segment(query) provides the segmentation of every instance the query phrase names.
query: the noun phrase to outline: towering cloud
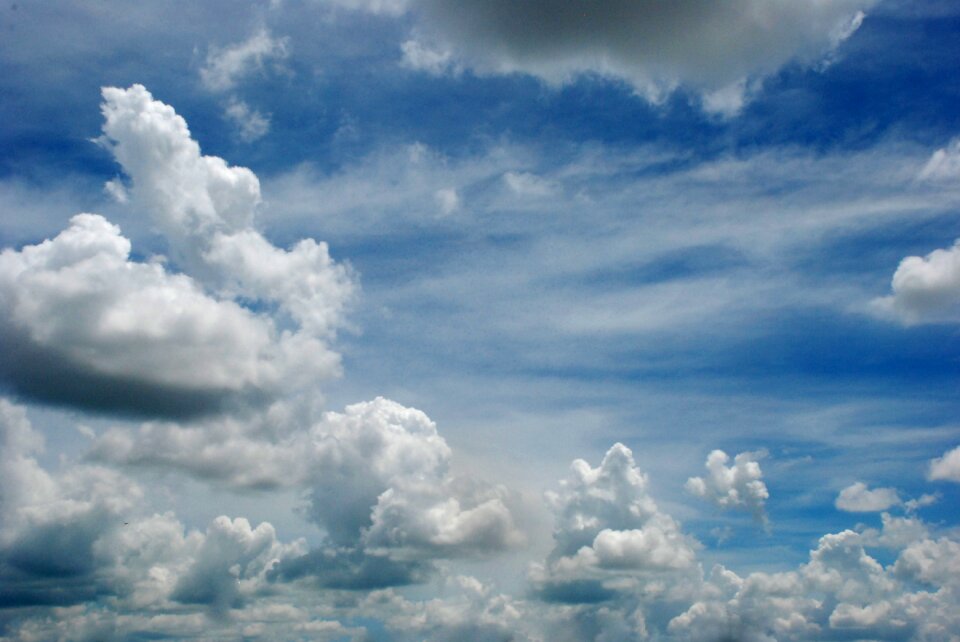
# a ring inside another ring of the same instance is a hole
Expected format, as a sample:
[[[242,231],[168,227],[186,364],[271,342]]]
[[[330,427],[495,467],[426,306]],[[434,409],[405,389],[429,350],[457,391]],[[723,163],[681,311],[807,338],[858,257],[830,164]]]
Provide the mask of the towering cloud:
[[[126,89],[104,89],[104,141],[131,180],[131,206],[144,209],[167,238],[172,264],[158,258],[145,262],[131,260],[131,245],[118,228],[96,214],[74,216],[68,229],[49,241],[0,254],[0,340],[9,356],[0,373],[17,391],[49,401],[134,413],[185,416],[217,410],[238,401],[259,403],[306,387],[316,391],[316,382],[336,376],[340,358],[329,346],[355,286],[350,271],[330,258],[326,245],[306,238],[289,250],[277,248],[252,227],[261,194],[256,176],[245,168],[230,167],[220,158],[202,155],[185,122],[168,106],[153,99],[143,86]]]
[[[750,511],[759,521],[766,522],[765,503],[769,497],[769,493],[762,479],[762,472],[757,460],[766,453],[760,452],[746,452],[736,455],[732,466],[726,466],[729,456],[721,450],[714,450],[708,455],[705,465],[709,473],[708,477],[691,477],[686,484],[687,491],[696,496],[708,500],[725,509],[738,509]]]

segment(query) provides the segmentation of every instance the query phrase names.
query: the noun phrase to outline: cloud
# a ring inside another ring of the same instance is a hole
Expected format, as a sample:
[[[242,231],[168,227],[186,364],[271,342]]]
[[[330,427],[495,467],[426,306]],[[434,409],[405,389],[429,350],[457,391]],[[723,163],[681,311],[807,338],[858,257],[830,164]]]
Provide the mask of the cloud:
[[[960,179],[960,139],[951,141],[949,145],[934,152],[919,173],[918,178],[922,180],[933,181],[955,181]]]
[[[880,512],[902,503],[895,488],[878,488],[870,490],[864,482],[856,482],[841,490],[835,501],[835,506],[840,510],[848,512]]]
[[[227,117],[238,129],[240,139],[245,142],[251,142],[263,137],[270,131],[270,118],[253,109],[244,101],[235,98],[230,100],[225,111]]]
[[[709,473],[709,477],[691,477],[686,483],[685,488],[689,493],[709,501],[724,509],[738,509],[750,511],[758,520],[766,522],[765,503],[770,495],[762,479],[763,473],[757,460],[766,454],[762,452],[746,452],[736,455],[732,466],[726,466],[729,456],[721,450],[714,450],[707,457],[705,465]]]
[[[565,3],[546,0],[518,3],[501,0],[473,0],[453,6],[440,0],[411,0],[405,6],[416,18],[415,38],[404,43],[404,63],[437,73],[446,68],[469,67],[481,73],[529,73],[556,84],[588,72],[622,80],[647,99],[657,103],[678,86],[685,85],[704,94],[703,105],[708,111],[729,116],[739,112],[747,98],[744,84],[771,75],[792,61],[810,66],[830,57],[836,48],[859,27],[872,0],[846,0],[830,3],[741,0],[719,4],[703,1],[666,5],[655,0],[636,2],[619,0],[591,3]],[[346,5],[378,12],[399,12],[403,4],[350,3]]]
[[[205,64],[199,71],[202,84],[209,92],[222,94],[234,91],[239,81],[255,71],[264,72],[266,62],[273,61],[275,70],[284,70],[280,62],[289,56],[289,38],[273,38],[267,29],[261,28],[244,41],[221,49],[211,48],[207,56]],[[238,137],[244,142],[252,142],[265,136],[270,131],[270,117],[253,108],[245,101],[231,93],[226,100],[224,114],[227,120],[233,123],[236,128]]]
[[[229,300],[211,298],[188,276],[168,273],[161,263],[140,263],[129,260],[130,244],[117,227],[98,215],[83,214],[72,217],[70,227],[53,239],[15,251],[7,249],[0,256],[0,298],[2,339],[8,359],[2,373],[16,389],[42,399],[124,410],[148,409],[162,412],[166,403],[185,402],[187,412],[217,405],[225,395],[239,396],[276,386],[275,368],[284,358],[274,324]],[[80,399],[85,390],[109,381],[114,388],[84,402]],[[146,399],[126,399],[123,394],[146,388]]]
[[[960,320],[960,240],[950,248],[934,250],[925,256],[909,256],[900,261],[891,281],[892,295],[875,299],[871,305],[878,314],[896,319],[907,325],[931,323],[954,323]],[[939,187],[955,183],[960,179],[960,140],[954,140],[949,145],[934,152],[917,175],[917,181]]]
[[[173,264],[158,257],[145,262],[131,260],[131,244],[114,225],[99,215],[81,214],[72,218],[69,227],[53,239],[0,254],[0,339],[8,356],[0,373],[16,391],[39,399],[97,409],[185,417],[219,410],[232,401],[260,402],[280,394],[310,387],[339,373],[339,357],[329,347],[355,286],[351,270],[332,261],[326,245],[305,238],[288,250],[275,247],[251,226],[260,198],[258,178],[245,168],[229,167],[221,158],[202,156],[184,121],[168,106],[154,100],[144,87],[136,85],[127,90],[104,88],[104,142],[130,177],[130,206],[146,208],[166,238]]]
[[[314,428],[310,453],[310,470],[307,515],[327,531],[333,544],[340,546],[358,546],[376,552],[386,552],[407,559],[431,559],[488,553],[503,550],[519,542],[519,537],[500,491],[496,489],[459,489],[457,480],[449,474],[450,449],[437,432],[435,424],[423,413],[382,398],[348,406],[343,413],[326,413],[323,423]]]
[[[635,582],[641,577],[665,575],[690,569],[694,566],[696,541],[682,533],[678,524],[668,515],[660,511],[647,492],[647,479],[636,466],[631,451],[618,442],[609,450],[598,467],[593,468],[583,460],[574,460],[570,477],[562,483],[561,492],[549,494],[548,499],[556,514],[557,523],[554,532],[554,547],[544,564],[531,566],[530,582],[544,599],[573,603],[587,603],[609,600],[636,586]]]
[[[943,480],[960,482],[960,446],[946,452],[941,457],[933,459],[930,463],[927,477],[931,480]]]
[[[903,258],[893,276],[892,283],[893,295],[876,299],[872,303],[875,310],[881,314],[893,317],[908,325],[931,323],[957,322],[960,318],[960,244],[950,248],[935,250],[925,257],[912,256]]]
[[[225,611],[231,608],[241,608],[244,604],[244,598],[255,592],[257,585],[265,582],[266,575],[280,559],[299,551],[304,545],[282,546],[277,540],[275,530],[269,523],[262,523],[253,529],[245,518],[230,519],[221,515],[210,524],[193,562],[177,582],[170,598],[181,603],[206,605],[216,611]]]
[[[287,38],[273,38],[267,29],[261,28],[244,41],[221,49],[213,48],[208,52],[205,64],[200,70],[200,77],[203,84],[209,91],[222,92],[233,89],[239,79],[253,72],[262,70],[266,62],[284,60],[289,54],[289,47]]]
[[[304,238],[287,251],[276,247],[253,228],[253,218],[261,200],[259,180],[246,168],[229,166],[222,158],[201,155],[199,146],[191,137],[185,121],[168,106],[154,99],[143,86],[135,85],[126,90],[111,88],[104,89],[104,141],[132,181],[131,193],[135,203],[145,208],[165,235],[174,258],[184,270],[209,287],[227,295],[266,302],[276,302],[313,336],[329,336],[341,322],[340,318],[354,287],[350,271],[332,261],[326,244]]]
[[[272,489],[288,487],[302,488],[307,502],[302,514],[322,529],[326,539],[321,547],[285,562],[275,571],[277,579],[292,580],[308,577],[324,586],[367,589],[423,581],[431,572],[436,559],[484,557],[519,545],[524,539],[514,523],[507,490],[450,474],[451,450],[424,412],[381,398],[348,406],[343,413],[327,412],[307,429],[303,429],[310,412],[281,403],[250,416],[212,418],[187,426],[171,422],[147,422],[134,431],[120,428],[109,429],[95,440],[88,454],[91,460],[134,468],[148,466],[163,471],[181,471],[233,489]]]

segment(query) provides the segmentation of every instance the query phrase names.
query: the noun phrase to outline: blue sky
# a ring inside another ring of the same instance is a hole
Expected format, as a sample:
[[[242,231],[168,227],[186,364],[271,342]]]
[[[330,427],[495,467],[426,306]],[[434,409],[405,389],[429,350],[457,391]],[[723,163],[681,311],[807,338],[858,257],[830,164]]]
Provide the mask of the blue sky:
[[[0,242],[0,394],[0,639],[555,640],[954,640],[960,633],[958,360],[960,356],[960,111],[960,10],[953,2],[884,0],[687,2],[464,1],[456,10],[437,0],[277,0],[197,3],[9,3],[0,10]]]

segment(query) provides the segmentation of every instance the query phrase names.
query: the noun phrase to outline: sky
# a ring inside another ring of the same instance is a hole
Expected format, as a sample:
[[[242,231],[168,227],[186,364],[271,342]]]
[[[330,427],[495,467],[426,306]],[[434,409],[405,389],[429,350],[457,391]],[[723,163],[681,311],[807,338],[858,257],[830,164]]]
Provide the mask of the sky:
[[[0,5],[0,606],[0,640],[667,641],[960,641],[960,15],[950,0],[461,0],[259,0],[146,2],[17,0]]]

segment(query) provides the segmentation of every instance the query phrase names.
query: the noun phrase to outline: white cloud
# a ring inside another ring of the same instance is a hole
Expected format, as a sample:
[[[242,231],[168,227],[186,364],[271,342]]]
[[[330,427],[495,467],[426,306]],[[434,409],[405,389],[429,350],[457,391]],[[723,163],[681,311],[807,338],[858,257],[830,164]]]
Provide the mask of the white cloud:
[[[880,512],[902,503],[895,488],[881,488],[869,489],[864,482],[856,482],[842,490],[834,502],[837,509],[849,512]]]
[[[613,0],[580,6],[546,0],[518,3],[495,0],[474,0],[453,4],[439,0],[412,0],[405,5],[417,19],[414,39],[404,43],[404,56],[409,62],[413,50],[422,67],[435,71],[467,65],[482,73],[528,72],[550,82],[564,82],[578,74],[595,73],[624,80],[652,102],[660,101],[680,83],[704,92],[704,108],[728,116],[738,112],[746,100],[743,84],[773,73],[793,60],[812,65],[831,58],[835,49],[858,28],[873,0],[845,0],[838,2],[771,2],[747,0],[718,4],[704,0],[669,6],[655,0],[640,1]],[[354,8],[396,13],[404,8],[404,3],[341,2]],[[441,52],[428,57],[419,52]]]
[[[234,98],[229,101],[225,111],[226,117],[236,125],[240,139],[246,142],[251,142],[263,137],[270,131],[270,118],[253,109],[244,101]]]
[[[960,446],[957,447],[943,454],[943,456],[933,459],[930,463],[927,477],[931,480],[943,480],[960,482]]]
[[[918,178],[922,180],[939,181],[955,181],[960,180],[960,139],[951,141],[949,145],[934,152],[919,173]]]
[[[132,194],[136,203],[145,207],[166,236],[175,259],[198,280],[235,296],[279,303],[314,336],[328,336],[337,325],[354,286],[349,271],[331,260],[326,243],[305,239],[288,251],[275,247],[251,226],[261,200],[258,177],[246,168],[229,166],[221,158],[201,155],[199,146],[191,137],[185,121],[170,107],[153,99],[143,86],[136,85],[127,90],[111,88],[104,89],[105,141],[132,181]]]
[[[72,367],[79,376],[116,378],[177,390],[240,393],[276,387],[285,360],[282,341],[271,320],[254,314],[231,301],[213,298],[188,276],[168,273],[161,263],[140,263],[129,260],[130,244],[117,227],[98,215],[82,214],[72,217],[70,227],[51,240],[16,251],[6,249],[0,256],[0,302],[9,354],[23,354],[21,368],[29,368],[29,359],[45,359]],[[54,387],[56,376],[46,383]],[[9,374],[16,382],[17,371]]]
[[[908,325],[931,323],[955,323],[960,320],[960,241],[956,241],[951,248],[937,249],[924,256],[908,256],[901,261],[892,278],[892,295],[875,299],[872,303],[874,311],[883,316],[892,317]],[[917,175],[918,182],[930,184],[934,189],[957,183],[960,178],[960,139],[952,141],[947,147],[935,151]]]
[[[451,450],[426,414],[382,398],[348,406],[343,413],[327,412],[306,431],[311,411],[279,402],[251,417],[221,417],[189,425],[152,421],[133,431],[115,427],[96,439],[88,455],[95,460],[134,468],[146,466],[161,470],[180,471],[235,489],[293,487],[303,489],[307,503],[302,514],[321,528],[326,536],[321,548],[287,561],[277,573],[286,580],[321,574],[320,583],[356,586],[379,582],[381,586],[418,581],[428,574],[435,559],[484,556],[522,544],[524,538],[515,525],[507,490],[450,474]]]
[[[130,179],[130,206],[144,208],[165,236],[172,260],[131,261],[131,243],[116,226],[96,214],[80,214],[71,219],[70,227],[50,241],[0,253],[0,303],[5,351],[10,355],[1,372],[20,391],[39,398],[97,408],[182,416],[215,410],[232,400],[263,401],[308,388],[316,396],[317,384],[339,374],[339,356],[329,347],[355,289],[353,272],[331,260],[326,244],[305,238],[288,250],[275,247],[252,225],[260,200],[259,181],[251,171],[202,154],[183,119],[137,84],[129,89],[104,88],[104,144],[112,151]]]
[[[277,61],[285,59],[289,54],[288,42],[286,38],[273,38],[268,30],[261,28],[244,41],[221,49],[211,49],[208,53],[205,64],[200,70],[201,80],[206,88],[211,91],[221,92],[233,89],[239,79],[255,71],[262,70],[265,63],[272,60]]]
[[[710,475],[706,478],[696,477],[689,478],[685,487],[689,493],[709,501],[724,509],[740,509],[749,511],[759,520],[766,522],[765,503],[770,495],[762,479],[763,473],[757,460],[766,454],[762,452],[746,452],[736,455],[732,466],[726,466],[729,456],[721,450],[714,450],[708,455],[705,465]]]
[[[207,605],[216,611],[223,611],[244,606],[244,599],[256,593],[258,586],[265,584],[267,572],[284,557],[299,553],[306,547],[301,542],[285,548],[277,540],[274,528],[268,523],[261,523],[254,529],[245,518],[231,519],[225,516],[219,516],[210,524],[192,562],[177,582],[171,594],[172,599],[182,603]]]
[[[960,321],[960,246],[955,245],[951,248],[935,250],[925,257],[911,256],[903,259],[894,274],[892,281],[893,295],[876,299],[872,303],[875,310],[882,314],[892,316],[909,325],[917,324]]]
[[[381,398],[348,406],[343,414],[329,412],[313,430],[310,457],[309,517],[326,529],[335,545],[361,545],[370,550],[406,551],[408,556],[445,557],[502,550],[520,541],[510,513],[497,489],[458,493],[456,481],[449,473],[450,448],[437,432],[435,425],[424,413]]]
[[[678,524],[668,515],[660,511],[647,492],[647,479],[636,466],[631,451],[618,442],[607,452],[598,468],[593,468],[583,460],[574,460],[570,477],[562,483],[561,491],[547,496],[558,518],[554,534],[554,547],[544,564],[531,566],[530,581],[543,597],[568,602],[591,602],[602,596],[611,597],[621,591],[635,589],[637,578],[686,571],[694,566],[696,541],[682,533]]]

